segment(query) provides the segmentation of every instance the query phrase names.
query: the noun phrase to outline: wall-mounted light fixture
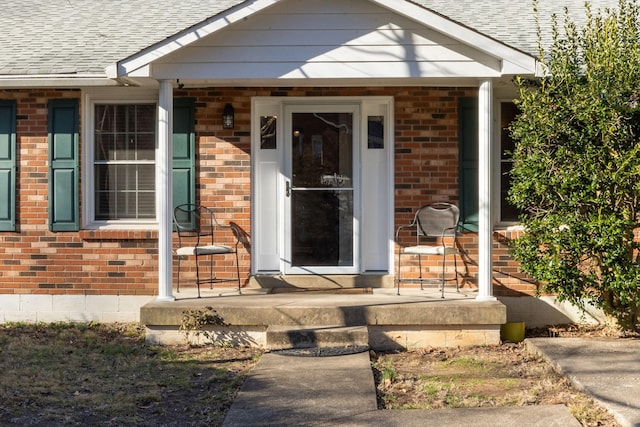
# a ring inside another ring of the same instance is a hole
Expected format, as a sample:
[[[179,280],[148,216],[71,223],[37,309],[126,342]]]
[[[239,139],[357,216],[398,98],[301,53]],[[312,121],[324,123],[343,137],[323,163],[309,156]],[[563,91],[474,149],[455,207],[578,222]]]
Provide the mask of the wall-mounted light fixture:
[[[222,115],[222,120],[223,128],[226,129],[230,129],[234,128],[234,109],[231,104],[227,103],[224,107]]]

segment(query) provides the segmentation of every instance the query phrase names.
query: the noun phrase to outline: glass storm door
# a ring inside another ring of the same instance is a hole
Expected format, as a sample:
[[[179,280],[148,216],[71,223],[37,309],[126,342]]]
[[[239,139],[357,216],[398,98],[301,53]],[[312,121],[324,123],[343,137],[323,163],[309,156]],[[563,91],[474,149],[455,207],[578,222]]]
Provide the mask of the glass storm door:
[[[292,106],[286,109],[285,120],[285,137],[286,141],[285,160],[285,272],[292,274],[343,274],[354,273],[357,263],[354,212],[355,191],[354,168],[354,147],[358,131],[353,127],[357,120],[357,106]]]

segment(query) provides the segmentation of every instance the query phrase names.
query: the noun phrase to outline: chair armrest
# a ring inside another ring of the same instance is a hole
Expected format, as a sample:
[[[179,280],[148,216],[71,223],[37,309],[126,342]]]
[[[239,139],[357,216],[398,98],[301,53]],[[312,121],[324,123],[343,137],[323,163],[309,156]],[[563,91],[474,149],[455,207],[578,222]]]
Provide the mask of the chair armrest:
[[[241,236],[243,235],[242,231],[238,225],[234,222],[230,222],[228,226],[232,231],[236,240],[236,246],[241,240]]]
[[[401,225],[397,228],[395,236],[395,242],[399,244],[399,237],[400,233],[403,229],[407,229],[411,228],[415,226],[415,222],[410,224]]]
[[[243,233],[240,227],[234,222],[231,221],[227,224],[225,224],[217,223],[217,227],[221,229],[225,229],[231,231],[234,237],[235,241],[233,244],[237,247],[241,241],[241,237]]]
[[[446,247],[445,241],[445,237],[452,237],[454,240],[454,246],[457,239],[457,229],[460,227],[456,224],[455,226],[444,228],[442,232],[441,238],[442,246]],[[446,235],[447,230],[454,230],[453,235]]]
[[[442,237],[445,237],[446,232],[449,230],[454,230],[453,236],[455,237],[457,235],[457,231],[455,231],[459,228],[457,224],[456,226],[448,227],[443,229],[442,233]]]

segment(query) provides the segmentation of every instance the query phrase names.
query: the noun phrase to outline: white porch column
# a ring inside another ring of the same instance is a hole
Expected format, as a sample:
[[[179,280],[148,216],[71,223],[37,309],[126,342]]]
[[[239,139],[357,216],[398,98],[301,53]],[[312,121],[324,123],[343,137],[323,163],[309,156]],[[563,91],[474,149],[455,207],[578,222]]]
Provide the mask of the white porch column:
[[[479,118],[478,127],[479,163],[478,167],[479,179],[478,195],[479,213],[478,249],[479,253],[478,266],[478,284],[479,290],[477,300],[494,300],[492,293],[492,201],[491,195],[492,153],[493,93],[493,84],[490,79],[480,80],[478,102]]]
[[[159,87],[158,116],[158,126],[156,152],[156,213],[158,224],[158,300],[171,301],[175,299],[172,294],[172,181],[172,147],[173,93],[172,83],[167,80],[161,80]]]

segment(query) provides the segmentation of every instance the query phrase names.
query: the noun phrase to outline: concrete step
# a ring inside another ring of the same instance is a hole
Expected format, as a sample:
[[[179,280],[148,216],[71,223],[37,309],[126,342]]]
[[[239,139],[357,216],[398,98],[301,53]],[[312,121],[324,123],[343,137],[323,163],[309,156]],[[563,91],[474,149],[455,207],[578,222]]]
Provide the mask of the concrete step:
[[[312,348],[333,347],[364,347],[368,346],[369,334],[367,326],[302,326],[280,325],[270,325],[266,331],[266,340],[267,348],[272,350]]]
[[[293,290],[309,288],[323,288],[332,289],[355,288],[393,288],[394,285],[393,276],[381,274],[372,274],[370,275],[259,275],[251,276],[249,283],[249,288],[289,288]]]

